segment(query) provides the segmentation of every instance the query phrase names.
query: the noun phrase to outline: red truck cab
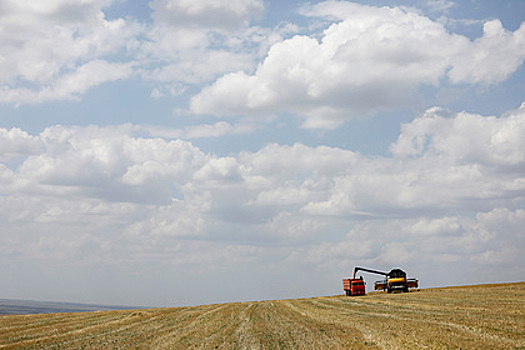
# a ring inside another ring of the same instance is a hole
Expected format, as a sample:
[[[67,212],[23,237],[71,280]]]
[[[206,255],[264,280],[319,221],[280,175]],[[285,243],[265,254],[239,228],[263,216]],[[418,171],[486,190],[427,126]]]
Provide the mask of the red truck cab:
[[[365,293],[365,283],[362,277],[358,279],[343,279],[343,288],[346,293],[347,296],[364,295]]]

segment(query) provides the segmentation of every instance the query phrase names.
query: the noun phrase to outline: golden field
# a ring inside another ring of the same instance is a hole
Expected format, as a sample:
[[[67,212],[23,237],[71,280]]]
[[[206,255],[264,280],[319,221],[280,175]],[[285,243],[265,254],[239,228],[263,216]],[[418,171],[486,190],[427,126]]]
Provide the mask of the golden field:
[[[525,349],[525,282],[517,283],[429,289],[396,294],[374,293],[356,297],[334,296],[289,300],[231,303],[189,307],[148,309],[140,310],[5,316],[0,316],[0,349],[414,349]]]

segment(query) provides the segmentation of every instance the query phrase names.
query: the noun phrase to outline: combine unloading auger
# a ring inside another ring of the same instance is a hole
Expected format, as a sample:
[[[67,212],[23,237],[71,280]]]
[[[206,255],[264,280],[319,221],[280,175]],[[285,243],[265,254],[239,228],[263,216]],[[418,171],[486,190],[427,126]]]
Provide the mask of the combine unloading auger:
[[[347,295],[360,295],[365,294],[364,283],[362,276],[359,279],[355,277],[359,271],[385,276],[385,280],[376,281],[374,284],[374,290],[385,290],[389,293],[396,290],[400,290],[404,292],[408,292],[409,288],[418,288],[418,280],[414,278],[407,279],[406,274],[402,269],[392,269],[389,273],[361,267],[355,267],[353,277],[352,279],[344,279],[343,282],[344,289]]]

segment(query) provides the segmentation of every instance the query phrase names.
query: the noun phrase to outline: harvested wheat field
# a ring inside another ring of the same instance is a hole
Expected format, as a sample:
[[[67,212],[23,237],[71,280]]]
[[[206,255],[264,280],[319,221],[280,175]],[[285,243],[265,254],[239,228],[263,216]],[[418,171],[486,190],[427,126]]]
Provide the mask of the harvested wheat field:
[[[438,349],[525,349],[525,283],[506,284],[430,289],[397,294],[375,293],[357,297],[335,296],[304,299],[220,304],[192,307],[57,314],[49,314],[0,317],[0,349],[404,349],[415,348]]]

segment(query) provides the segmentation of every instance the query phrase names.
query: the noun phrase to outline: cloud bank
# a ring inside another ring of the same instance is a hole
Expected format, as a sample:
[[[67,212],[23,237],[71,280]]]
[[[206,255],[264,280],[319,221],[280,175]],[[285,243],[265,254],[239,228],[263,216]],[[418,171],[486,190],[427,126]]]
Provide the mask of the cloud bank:
[[[499,111],[516,105],[522,87],[512,77],[522,73],[525,50],[525,23],[507,30],[498,19],[485,20],[480,32],[470,38],[454,31],[462,20],[428,17],[415,8],[366,6],[344,1],[324,1],[303,6],[298,13],[284,15],[284,22],[275,22],[278,10],[290,11],[283,3],[258,0],[155,0],[137,6],[148,13],[136,13],[135,3],[109,0],[56,0],[44,2],[5,0],[0,3],[0,106],[4,112],[0,129],[0,271],[3,296],[50,299],[71,299],[120,304],[164,304],[174,300],[181,304],[340,293],[338,282],[356,263],[388,269],[400,265],[412,274],[424,276],[424,286],[514,280],[522,274],[525,178],[525,106],[505,112],[486,112],[490,103]],[[435,0],[418,5],[432,12],[451,13],[459,6],[451,1]],[[433,103],[452,92],[468,90],[473,100],[454,104]],[[358,152],[379,141],[391,145],[367,155]],[[94,87],[114,83],[92,95],[81,101]],[[87,125],[98,119],[102,125]]]
[[[320,269],[349,268],[355,261],[376,266],[402,263],[416,271],[434,265],[449,265],[479,274],[480,280],[491,281],[493,271],[502,279],[514,277],[499,270],[503,266],[519,266],[523,250],[525,147],[521,135],[525,134],[525,110],[524,106],[499,118],[462,112],[454,113],[435,107],[403,126],[397,141],[391,145],[392,157],[368,157],[349,150],[324,146],[310,147],[299,143],[291,146],[269,144],[256,152],[242,152],[225,158],[205,153],[187,141],[134,137],[135,128],[130,125],[115,127],[51,127],[36,136],[18,129],[0,129],[0,147],[3,157],[0,169],[0,222],[10,234],[1,236],[2,260],[29,259],[39,261],[51,260],[75,266],[104,264],[137,266],[147,271],[149,266],[207,274],[229,270],[240,271],[251,266],[255,274],[285,264],[280,273],[293,273],[293,269]],[[434,275],[427,283],[445,283],[443,278]]]

